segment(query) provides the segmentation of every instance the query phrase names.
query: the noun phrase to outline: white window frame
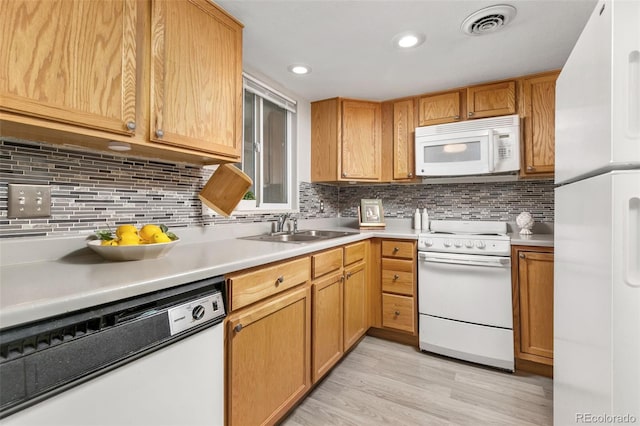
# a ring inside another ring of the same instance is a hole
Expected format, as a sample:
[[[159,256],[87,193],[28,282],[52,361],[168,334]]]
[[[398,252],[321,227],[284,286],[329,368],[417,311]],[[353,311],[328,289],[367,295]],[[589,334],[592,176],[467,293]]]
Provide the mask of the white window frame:
[[[242,151],[243,155],[241,162],[244,170],[244,145],[245,141],[244,131],[245,110],[244,106],[245,90],[256,95],[255,116],[259,120],[258,127],[254,126],[255,135],[254,151],[254,157],[256,169],[257,180],[254,185],[256,200],[256,205],[250,205],[243,200],[236,209],[237,212],[267,213],[274,212],[291,212],[297,210],[298,186],[295,163],[296,150],[294,150],[295,139],[294,122],[297,118],[296,101],[268,86],[250,75],[243,73],[243,133],[242,137],[243,145]],[[287,139],[286,154],[287,192],[288,190],[287,203],[265,203],[263,187],[264,178],[263,143],[263,102],[264,98],[288,111],[286,117],[286,135]]]

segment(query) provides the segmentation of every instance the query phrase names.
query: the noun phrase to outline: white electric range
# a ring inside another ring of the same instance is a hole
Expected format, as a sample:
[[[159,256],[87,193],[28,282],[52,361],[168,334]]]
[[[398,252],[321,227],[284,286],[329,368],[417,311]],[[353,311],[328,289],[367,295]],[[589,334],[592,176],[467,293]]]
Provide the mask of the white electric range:
[[[507,370],[514,371],[510,238],[507,234],[507,222],[471,221],[432,221],[430,233],[420,234],[418,242],[418,281],[419,341],[421,350]]]

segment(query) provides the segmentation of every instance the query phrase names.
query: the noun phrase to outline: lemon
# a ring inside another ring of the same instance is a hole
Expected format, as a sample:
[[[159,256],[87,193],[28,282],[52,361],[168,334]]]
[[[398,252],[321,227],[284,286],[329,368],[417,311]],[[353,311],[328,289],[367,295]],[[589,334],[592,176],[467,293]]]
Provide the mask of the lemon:
[[[163,233],[160,227],[156,225],[151,224],[147,224],[142,227],[139,232],[140,237],[144,240],[149,242],[153,242],[153,236],[154,234]]]
[[[129,232],[136,233],[138,232],[138,231],[136,227],[134,225],[130,224],[124,224],[126,225],[121,225],[117,227],[116,232],[116,236],[121,238],[122,234]]]
[[[118,244],[119,243],[115,240],[102,240],[101,245],[104,246],[117,246]]]
[[[125,232],[127,233],[123,233],[120,237],[120,240],[118,241],[118,245],[122,246],[133,245],[139,245],[141,242],[141,240],[137,233],[129,232]]]
[[[171,239],[164,233],[160,232],[160,233],[153,234],[152,238],[152,242],[155,243],[162,243],[171,242]]]

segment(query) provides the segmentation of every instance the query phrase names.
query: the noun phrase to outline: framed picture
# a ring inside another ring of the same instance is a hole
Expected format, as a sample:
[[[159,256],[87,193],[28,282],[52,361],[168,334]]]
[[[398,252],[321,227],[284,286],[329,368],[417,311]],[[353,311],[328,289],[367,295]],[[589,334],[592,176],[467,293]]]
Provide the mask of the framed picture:
[[[362,199],[359,208],[359,217],[360,227],[385,227],[382,200],[378,199]]]

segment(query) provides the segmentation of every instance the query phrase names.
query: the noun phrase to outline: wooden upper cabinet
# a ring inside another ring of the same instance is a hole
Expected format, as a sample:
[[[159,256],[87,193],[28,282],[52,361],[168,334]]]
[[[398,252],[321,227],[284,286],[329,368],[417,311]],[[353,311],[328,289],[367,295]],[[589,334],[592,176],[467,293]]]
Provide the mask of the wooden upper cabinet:
[[[462,111],[461,97],[465,90],[457,90],[440,94],[420,96],[419,101],[419,126],[423,126],[448,123],[460,120],[463,116]]]
[[[393,103],[393,180],[412,179],[415,175],[415,158],[414,153],[415,141],[415,130],[414,99],[400,101]]]
[[[311,181],[316,182],[347,181],[379,181],[381,174],[381,103],[373,102],[334,98],[311,103]]]
[[[137,0],[88,1],[84,0],[0,0],[0,23],[2,38],[0,49],[0,109],[6,111],[109,132],[128,135],[135,133],[136,107],[136,34]]]
[[[521,176],[535,176],[543,174],[550,174],[554,173],[555,155],[555,92],[556,82],[559,72],[554,72],[531,78],[524,78],[521,83],[521,106],[520,115],[523,119],[524,127],[523,132],[522,155],[524,162],[521,171]]]
[[[154,0],[152,4],[152,39],[150,137],[152,141],[164,143],[213,154],[225,156],[236,160],[240,158],[242,143],[242,25],[209,1],[203,0],[161,1]]]
[[[380,104],[376,102],[371,102],[344,100],[342,104],[342,122],[341,177],[346,180],[360,179],[365,180],[380,180],[381,159],[380,136],[381,114]]]
[[[482,118],[495,116],[516,114],[516,96],[515,81],[507,81],[498,83],[478,85],[467,88],[467,114],[468,118]]]

